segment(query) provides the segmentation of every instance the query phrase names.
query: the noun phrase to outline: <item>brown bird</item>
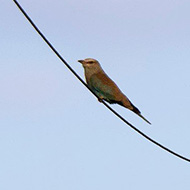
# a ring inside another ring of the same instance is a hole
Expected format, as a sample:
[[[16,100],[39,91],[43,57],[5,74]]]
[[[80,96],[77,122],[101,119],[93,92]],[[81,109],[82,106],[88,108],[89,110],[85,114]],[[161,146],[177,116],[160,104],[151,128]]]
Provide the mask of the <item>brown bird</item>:
[[[108,103],[113,104],[115,103],[127,108],[135,113],[143,119],[148,123],[151,124],[150,122],[141,115],[141,113],[138,108],[134,106],[131,102],[121,91],[118,87],[108,76],[103,70],[97,60],[90,58],[89,58],[82,60],[78,60],[78,62],[79,62],[83,65],[85,73],[85,76],[87,84],[92,91],[97,95],[100,102],[103,100],[107,101]]]

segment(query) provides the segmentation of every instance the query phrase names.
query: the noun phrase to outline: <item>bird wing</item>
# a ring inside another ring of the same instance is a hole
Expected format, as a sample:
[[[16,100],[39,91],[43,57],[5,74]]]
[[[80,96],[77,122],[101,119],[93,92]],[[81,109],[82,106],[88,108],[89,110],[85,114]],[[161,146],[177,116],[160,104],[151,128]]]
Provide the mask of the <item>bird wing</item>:
[[[89,85],[94,92],[100,97],[101,96],[107,101],[110,103],[115,103],[116,97],[115,95],[118,93],[115,93],[119,90],[115,83],[104,73],[99,72],[99,73],[94,74],[90,77],[89,84]]]

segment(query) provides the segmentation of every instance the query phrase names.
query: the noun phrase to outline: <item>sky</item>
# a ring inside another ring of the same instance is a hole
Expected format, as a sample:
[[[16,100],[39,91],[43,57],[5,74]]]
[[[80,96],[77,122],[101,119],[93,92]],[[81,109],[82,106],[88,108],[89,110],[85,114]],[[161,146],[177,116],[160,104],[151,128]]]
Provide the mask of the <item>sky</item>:
[[[96,190],[114,189],[125,190],[141,190],[179,189],[188,190],[190,185],[190,163],[173,156],[145,139],[116,117],[97,100],[75,77],[48,47],[17,8],[13,1],[2,1],[0,8],[1,25],[0,36],[1,41],[0,50],[0,146],[0,189],[7,190]],[[78,74],[84,79],[84,72],[81,64],[76,61],[89,57],[97,59],[101,64],[106,73],[112,78],[127,96],[141,111],[146,118],[152,122],[151,126],[130,111],[117,105],[110,105],[120,114],[139,129],[162,144],[182,155],[190,158],[190,126],[189,118],[190,96],[190,63],[190,27],[189,23],[190,13],[190,1],[186,0],[82,0],[78,1],[70,0],[59,1],[55,0],[19,0],[20,3],[36,24],[63,57]]]

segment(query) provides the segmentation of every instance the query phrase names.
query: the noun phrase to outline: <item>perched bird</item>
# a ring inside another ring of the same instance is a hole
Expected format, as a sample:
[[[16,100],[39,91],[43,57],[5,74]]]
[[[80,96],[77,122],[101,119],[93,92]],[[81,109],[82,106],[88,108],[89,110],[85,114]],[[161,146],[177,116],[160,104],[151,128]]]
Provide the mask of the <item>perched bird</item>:
[[[141,113],[138,108],[135,107],[131,102],[121,91],[118,87],[108,76],[103,70],[100,64],[97,60],[90,58],[89,58],[82,60],[78,60],[78,62],[80,62],[84,68],[85,76],[87,84],[92,91],[98,96],[98,100],[101,102],[103,100],[107,101],[108,103],[113,104],[115,103],[125,107],[126,108],[127,108],[135,113],[143,119],[148,123],[151,124],[150,122],[141,115]]]

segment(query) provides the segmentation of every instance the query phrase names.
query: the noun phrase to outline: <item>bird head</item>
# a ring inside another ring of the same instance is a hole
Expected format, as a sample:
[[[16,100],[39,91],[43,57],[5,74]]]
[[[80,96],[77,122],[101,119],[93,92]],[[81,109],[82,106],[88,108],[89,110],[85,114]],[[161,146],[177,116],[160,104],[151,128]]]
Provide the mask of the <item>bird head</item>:
[[[78,60],[78,62],[80,62],[84,68],[85,69],[94,69],[101,68],[99,62],[96,60],[91,58],[87,58],[83,60]]]

